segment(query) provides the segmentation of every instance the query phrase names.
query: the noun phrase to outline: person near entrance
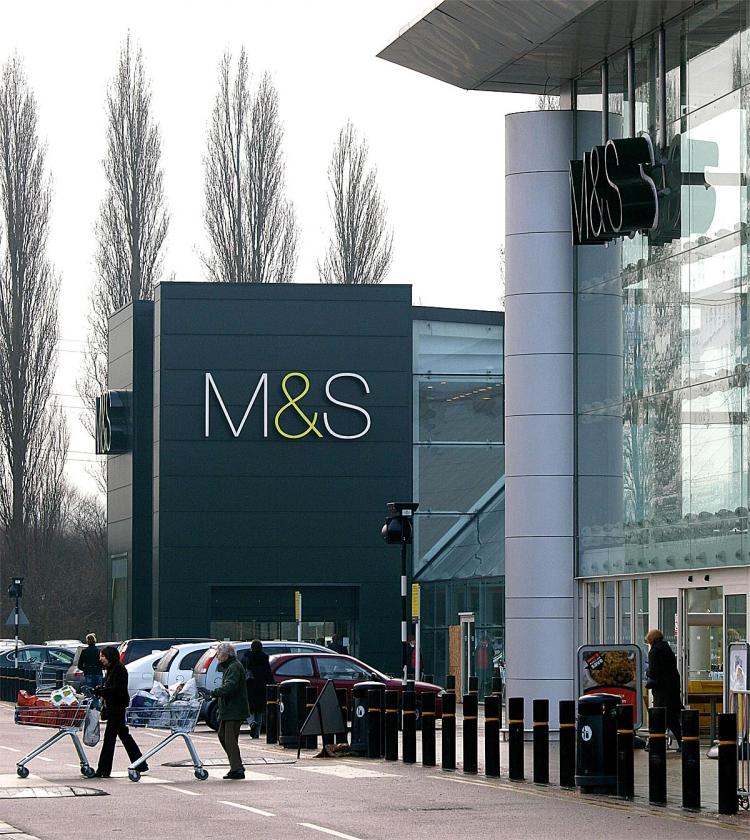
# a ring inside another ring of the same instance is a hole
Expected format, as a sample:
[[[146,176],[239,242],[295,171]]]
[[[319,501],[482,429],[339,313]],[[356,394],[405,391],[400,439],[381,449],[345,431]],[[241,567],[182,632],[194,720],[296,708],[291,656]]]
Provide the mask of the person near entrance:
[[[130,701],[128,690],[128,671],[121,662],[117,648],[110,646],[103,649],[100,655],[101,665],[107,670],[103,686],[94,687],[93,692],[97,697],[103,698],[104,704],[101,718],[107,722],[95,777],[109,779],[112,769],[115,748],[117,736],[125,748],[132,764],[143,755],[125,723],[125,713]],[[148,765],[143,765],[138,768],[141,773],[148,771]]]
[[[342,644],[338,635],[339,634],[334,633],[331,638],[328,648],[333,651],[340,654],[348,654],[348,650],[346,646]]]
[[[243,661],[247,674],[247,690],[250,715],[248,719],[251,729],[251,737],[255,739],[259,738],[266,708],[266,687],[275,683],[274,677],[269,664],[269,656],[264,652],[262,642],[255,638],[251,643],[250,651],[244,656]]]
[[[221,642],[217,647],[218,668],[222,675],[222,684],[210,693],[218,699],[220,723],[218,733],[218,738],[230,762],[230,771],[222,778],[232,780],[245,779],[245,774],[238,743],[241,725],[249,715],[248,695],[246,681],[247,675],[243,666],[236,657],[235,647],[227,642]]]
[[[83,672],[85,685],[92,689],[103,684],[103,671],[99,651],[96,645],[97,641],[96,637],[93,633],[89,633],[86,637],[87,646],[80,653],[78,664],[79,669]]]
[[[490,694],[491,690],[494,660],[494,649],[487,634],[484,633],[480,642],[476,649],[475,660],[476,658],[476,668],[479,685],[479,696],[483,697]]]
[[[682,707],[680,684],[680,679],[675,655],[670,646],[664,639],[662,632],[657,629],[650,629],[644,640],[649,646],[647,677],[646,687],[652,691],[653,706],[666,708],[666,717],[667,729],[673,732],[680,750],[682,738],[680,715]]]

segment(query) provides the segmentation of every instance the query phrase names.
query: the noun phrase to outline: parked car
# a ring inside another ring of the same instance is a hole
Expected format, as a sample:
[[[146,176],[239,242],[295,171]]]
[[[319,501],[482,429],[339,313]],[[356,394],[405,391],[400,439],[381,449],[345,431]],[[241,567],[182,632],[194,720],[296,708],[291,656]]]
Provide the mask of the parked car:
[[[9,648],[15,648],[16,642],[15,638],[0,638],[0,651],[6,650]],[[26,646],[23,640],[19,638],[18,643],[19,647],[22,646]]]
[[[16,667],[36,670],[44,674],[45,680],[49,679],[53,683],[58,683],[67,671],[74,657],[74,651],[70,648],[39,645],[25,645],[18,648],[18,654],[16,658],[15,647],[2,650],[0,654],[0,667]]]
[[[174,645],[167,650],[158,661],[154,673],[154,679],[167,687],[181,680],[186,682],[193,677],[193,671],[198,662],[210,646],[207,642]]]
[[[60,647],[68,647],[74,649],[84,643],[79,640],[75,639],[59,639],[55,640],[46,640],[44,644],[47,646]]]
[[[302,678],[307,679],[319,692],[328,680],[333,680],[336,688],[346,688],[348,704],[351,705],[351,692],[355,684],[365,681],[376,681],[384,684],[386,690],[393,690],[401,693],[403,685],[401,680],[389,677],[371,666],[351,656],[329,652],[322,654],[318,653],[304,654],[282,654],[271,657],[271,669],[278,684],[288,679]],[[441,711],[440,696],[444,690],[435,684],[418,681],[415,685],[417,695],[433,692],[436,696],[436,714],[440,717]]]
[[[65,675],[65,682],[77,689],[84,684],[84,672],[78,667],[80,657],[82,652],[87,649],[87,645],[80,644],[76,649],[73,660]],[[100,652],[104,648],[110,646],[118,647],[119,642],[100,642],[95,645]]]
[[[120,644],[119,649],[121,661],[125,665],[145,655],[157,650],[164,652],[173,645],[188,643],[206,642],[212,644],[216,644],[216,639],[193,637],[178,638],[174,637],[157,637],[155,638],[138,638],[126,640]]]
[[[203,655],[198,661],[193,672],[193,676],[199,689],[213,690],[221,684],[222,676],[218,669],[218,661],[216,657],[216,642]],[[313,643],[279,640],[263,642],[264,651],[270,656],[286,653],[319,653],[330,652],[328,648]],[[205,702],[201,711],[201,719],[205,720],[212,729],[217,730],[219,725],[217,700],[213,699]],[[245,652],[250,650],[251,641],[232,642],[241,661]]]
[[[139,690],[147,691],[151,689],[154,683],[154,670],[156,665],[163,655],[163,651],[156,651],[151,653],[130,662],[125,666],[128,673],[128,692],[131,697]]]

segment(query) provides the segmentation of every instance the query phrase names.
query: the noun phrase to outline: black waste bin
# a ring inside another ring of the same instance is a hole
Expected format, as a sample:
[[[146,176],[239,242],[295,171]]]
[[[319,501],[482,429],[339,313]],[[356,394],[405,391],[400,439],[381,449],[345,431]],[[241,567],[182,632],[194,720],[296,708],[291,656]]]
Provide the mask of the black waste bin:
[[[581,696],[578,701],[577,722],[576,766],[575,784],[585,793],[615,794],[617,787],[617,731],[615,707],[622,703],[622,697],[602,692]]]
[[[369,690],[373,689],[378,691],[380,696],[381,724],[384,719],[384,702],[385,684],[375,681],[364,681],[354,685],[352,692],[351,752],[358,755],[367,755],[368,751],[369,702],[368,697]],[[384,731],[382,724],[380,729]]]
[[[279,685],[279,743],[285,747],[298,747],[299,737],[299,731],[307,716],[306,701],[306,690],[311,681],[304,679],[291,679],[283,682]]]

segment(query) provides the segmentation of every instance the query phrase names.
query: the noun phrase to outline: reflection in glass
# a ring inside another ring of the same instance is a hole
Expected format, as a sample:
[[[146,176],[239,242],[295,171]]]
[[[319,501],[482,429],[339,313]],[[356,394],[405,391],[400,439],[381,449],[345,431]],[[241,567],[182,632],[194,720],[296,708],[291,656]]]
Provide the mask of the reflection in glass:
[[[631,580],[617,582],[618,589],[619,609],[620,625],[619,642],[628,643],[632,643],[632,620],[631,597]]]
[[[601,642],[600,621],[601,616],[600,603],[600,586],[598,582],[586,584],[588,631],[587,644],[598,644]]]
[[[419,423],[418,438],[420,442],[477,442],[488,441],[501,443],[503,439],[503,383],[498,379],[468,379],[438,376],[434,377],[421,377],[418,381],[418,415]]]

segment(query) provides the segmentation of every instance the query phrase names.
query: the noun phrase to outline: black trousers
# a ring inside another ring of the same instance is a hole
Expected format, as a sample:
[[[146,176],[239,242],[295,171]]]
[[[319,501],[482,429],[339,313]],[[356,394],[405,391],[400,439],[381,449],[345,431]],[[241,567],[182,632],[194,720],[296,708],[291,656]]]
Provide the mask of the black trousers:
[[[681,723],[681,711],[683,707],[679,696],[668,695],[664,696],[655,692],[653,695],[653,703],[654,707],[663,706],[666,710],[666,724],[667,730],[672,732],[678,744],[681,745],[682,738]]]
[[[131,735],[125,723],[125,710],[123,709],[109,714],[105,729],[102,748],[99,757],[97,771],[102,774],[107,774],[111,773],[117,736],[122,744],[125,748],[131,763],[142,756],[140,749]]]

